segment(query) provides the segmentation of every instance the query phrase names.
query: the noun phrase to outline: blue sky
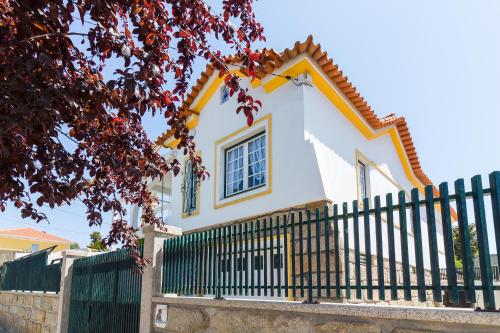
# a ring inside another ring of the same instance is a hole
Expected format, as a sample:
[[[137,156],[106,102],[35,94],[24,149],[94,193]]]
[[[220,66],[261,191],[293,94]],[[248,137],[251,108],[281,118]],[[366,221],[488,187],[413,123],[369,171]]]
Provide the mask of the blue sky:
[[[426,0],[412,1],[380,0],[336,1],[260,0],[254,6],[257,17],[264,26],[267,39],[266,46],[281,50],[292,47],[295,41],[304,40],[311,33],[350,79],[379,116],[394,113],[406,117],[424,170],[435,183],[454,180],[461,177],[468,179],[475,174],[482,174],[485,186],[488,172],[500,169],[499,137],[500,111],[498,98],[500,94],[500,0]],[[73,205],[45,211],[52,223],[35,226],[30,222],[22,222],[18,212],[10,206],[2,216],[0,228],[29,226],[74,240],[83,245],[87,244],[89,231],[81,204],[77,202]],[[147,119],[145,126],[153,139],[167,128],[162,119]],[[204,64],[196,67],[195,78]],[[104,228],[104,234],[111,221],[110,217]],[[217,9],[216,1],[211,1]]]

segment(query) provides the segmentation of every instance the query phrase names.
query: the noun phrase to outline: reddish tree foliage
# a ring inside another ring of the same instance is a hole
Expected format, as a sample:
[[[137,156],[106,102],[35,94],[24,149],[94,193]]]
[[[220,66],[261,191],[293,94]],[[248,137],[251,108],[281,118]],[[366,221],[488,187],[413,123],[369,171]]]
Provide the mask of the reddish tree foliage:
[[[23,216],[39,221],[46,219],[33,203],[53,207],[79,199],[86,205],[89,225],[101,225],[103,212],[114,211],[114,223],[105,241],[108,245],[120,241],[127,247],[135,247],[138,241],[133,229],[123,217],[125,212],[123,203],[139,205],[142,209],[145,223],[161,225],[161,221],[154,216],[153,207],[156,200],[148,190],[147,179],[160,177],[171,170],[176,176],[181,169],[178,160],[168,163],[160,155],[143,128],[141,121],[146,113],[163,114],[180,142],[178,147],[193,160],[201,178],[207,174],[199,158],[194,154],[195,144],[185,125],[186,113],[181,107],[190,79],[194,62],[200,57],[211,62],[223,73],[231,95],[236,94],[240,105],[236,111],[243,111],[250,125],[260,105],[240,85],[240,79],[228,72],[220,51],[209,44],[208,40],[214,38],[232,47],[239,62],[250,78],[254,78],[259,55],[251,51],[251,43],[264,39],[262,27],[255,19],[252,9],[253,0],[223,0],[221,13],[217,16],[202,0],[75,0],[0,0],[0,210],[4,210],[8,202],[14,203]],[[123,61],[123,67],[116,69],[112,77],[104,78],[104,68],[111,61]]]

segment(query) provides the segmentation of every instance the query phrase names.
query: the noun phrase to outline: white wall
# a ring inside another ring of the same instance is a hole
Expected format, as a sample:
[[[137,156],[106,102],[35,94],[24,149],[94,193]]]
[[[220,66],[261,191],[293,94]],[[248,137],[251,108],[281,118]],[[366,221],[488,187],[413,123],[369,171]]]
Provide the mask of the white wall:
[[[214,158],[215,142],[223,137],[236,131],[246,125],[246,120],[243,115],[235,115],[237,105],[234,97],[223,105],[219,104],[219,92],[216,92],[200,114],[199,124],[196,128],[196,137],[197,149],[201,150],[203,162],[211,176],[208,180],[201,183],[200,192],[200,211],[199,215],[182,218],[182,197],[181,192],[182,176],[173,177],[172,190],[172,215],[168,223],[180,227],[184,230],[189,230],[264,213],[325,198],[325,194],[319,173],[313,147],[309,142],[303,140],[303,101],[302,88],[288,83],[271,94],[265,94],[261,88],[251,89],[251,94],[263,102],[263,108],[258,114],[257,119],[272,113],[272,193],[237,204],[214,209]],[[223,176],[219,173],[218,179]]]
[[[392,141],[388,135],[384,135],[375,139],[369,140],[316,88],[304,86],[304,139],[312,144],[317,158],[320,173],[324,186],[326,196],[339,206],[339,213],[342,208],[342,202],[348,202],[350,211],[352,211],[352,201],[358,198],[356,170],[356,150],[360,151],[364,156],[377,165],[379,169],[368,165],[371,203],[373,208],[373,198],[377,195],[381,195],[381,204],[385,207],[385,197],[387,193],[393,193],[393,203],[397,204],[399,188],[404,189],[408,195],[413,186],[408,180]],[[423,243],[424,261],[425,266],[429,269],[430,265],[425,209],[421,209],[421,215],[422,223],[421,227]],[[383,223],[382,230],[384,249],[384,256],[388,257],[387,225]],[[437,215],[438,221],[437,225],[438,239],[438,248],[444,252],[444,246],[442,240],[442,227]],[[396,259],[401,261],[399,228],[395,233]],[[375,231],[375,222],[371,221],[371,234],[372,254],[376,254]],[[413,238],[410,234],[409,241],[410,262],[415,263]],[[364,249],[364,232],[361,226],[360,231],[361,249]],[[354,242],[353,232],[350,232],[350,247],[353,248]],[[444,266],[444,255],[440,254],[440,267]],[[411,219],[408,213],[407,222],[410,231]],[[399,219],[395,216],[395,225],[399,226]],[[354,227],[350,221],[350,231]],[[384,213],[381,219],[386,220]]]
[[[382,195],[382,205],[385,205],[385,194],[391,192],[395,203],[400,187],[408,191],[413,187],[407,178],[390,137],[385,135],[373,140],[367,140],[335,106],[315,87],[302,86],[298,87],[291,83],[287,83],[270,94],[263,93],[262,88],[250,89],[252,95],[263,102],[263,107],[257,118],[272,114],[272,193],[240,203],[216,209],[214,207],[214,160],[215,142],[223,137],[247,125],[244,115],[235,115],[237,105],[234,97],[221,106],[219,91],[216,92],[200,114],[199,124],[196,128],[196,141],[206,167],[211,177],[202,183],[200,189],[200,214],[182,218],[181,176],[173,177],[172,186],[172,215],[169,219],[168,224],[181,227],[183,231],[221,223],[281,209],[296,205],[327,198],[339,204],[347,200],[352,208],[352,200],[357,199],[356,154],[357,149],[380,168],[369,167],[370,191],[371,196]],[[421,211],[425,266],[430,267],[428,251],[427,228],[425,221],[425,210]],[[384,255],[388,256],[386,224],[383,224]],[[375,240],[375,225],[372,220],[372,253],[376,253]],[[412,236],[409,240],[410,262],[414,262]],[[399,229],[395,231],[395,248],[399,249]],[[440,250],[443,250],[442,237],[438,236]],[[440,255],[441,266],[444,267],[444,255]],[[440,222],[438,224],[438,234],[442,235]],[[363,228],[361,228],[360,240],[364,239]],[[219,167],[217,179],[223,176]],[[397,261],[401,258],[400,251],[397,251]],[[352,236],[349,244],[352,248],[354,241]],[[407,224],[411,224],[410,215]],[[396,217],[395,224],[400,224]]]

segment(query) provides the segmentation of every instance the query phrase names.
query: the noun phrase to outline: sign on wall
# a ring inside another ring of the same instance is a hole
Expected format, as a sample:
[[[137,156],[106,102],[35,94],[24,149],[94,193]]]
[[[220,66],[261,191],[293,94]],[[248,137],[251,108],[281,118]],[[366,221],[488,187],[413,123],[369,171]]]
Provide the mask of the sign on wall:
[[[166,328],[167,322],[167,314],[168,306],[165,304],[157,304],[155,309],[154,322],[154,326],[158,328]]]

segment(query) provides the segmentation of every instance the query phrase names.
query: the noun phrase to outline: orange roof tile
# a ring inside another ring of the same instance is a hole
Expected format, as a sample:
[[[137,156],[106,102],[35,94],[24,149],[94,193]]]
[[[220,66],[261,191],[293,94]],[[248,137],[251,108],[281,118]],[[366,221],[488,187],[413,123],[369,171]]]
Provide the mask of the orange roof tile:
[[[31,228],[18,228],[14,229],[10,229],[0,230],[0,237],[4,236],[9,237],[9,236],[14,237],[34,239],[42,241],[62,243],[71,243],[71,241],[45,232],[36,230]]]
[[[302,54],[308,54],[329,78],[342,92],[373,129],[380,129],[395,125],[406,152],[407,158],[416,177],[420,180],[423,185],[429,185],[433,183],[424,172],[420,164],[413,141],[408,129],[407,123],[404,117],[398,117],[393,114],[379,118],[353,85],[333,61],[327,54],[326,51],[322,51],[319,43],[314,43],[311,35],[303,43],[297,41],[291,50],[287,48],[283,52],[279,53],[271,49],[263,49],[261,52],[261,63],[257,71],[257,75],[260,80],[293,59]],[[196,84],[188,95],[181,108],[188,111],[191,105],[210,78],[214,71],[214,65],[208,64],[206,68],[202,73]],[[173,135],[173,131],[169,130],[158,137],[156,143],[160,145]],[[230,63],[235,63],[239,61],[236,57],[228,58]]]

